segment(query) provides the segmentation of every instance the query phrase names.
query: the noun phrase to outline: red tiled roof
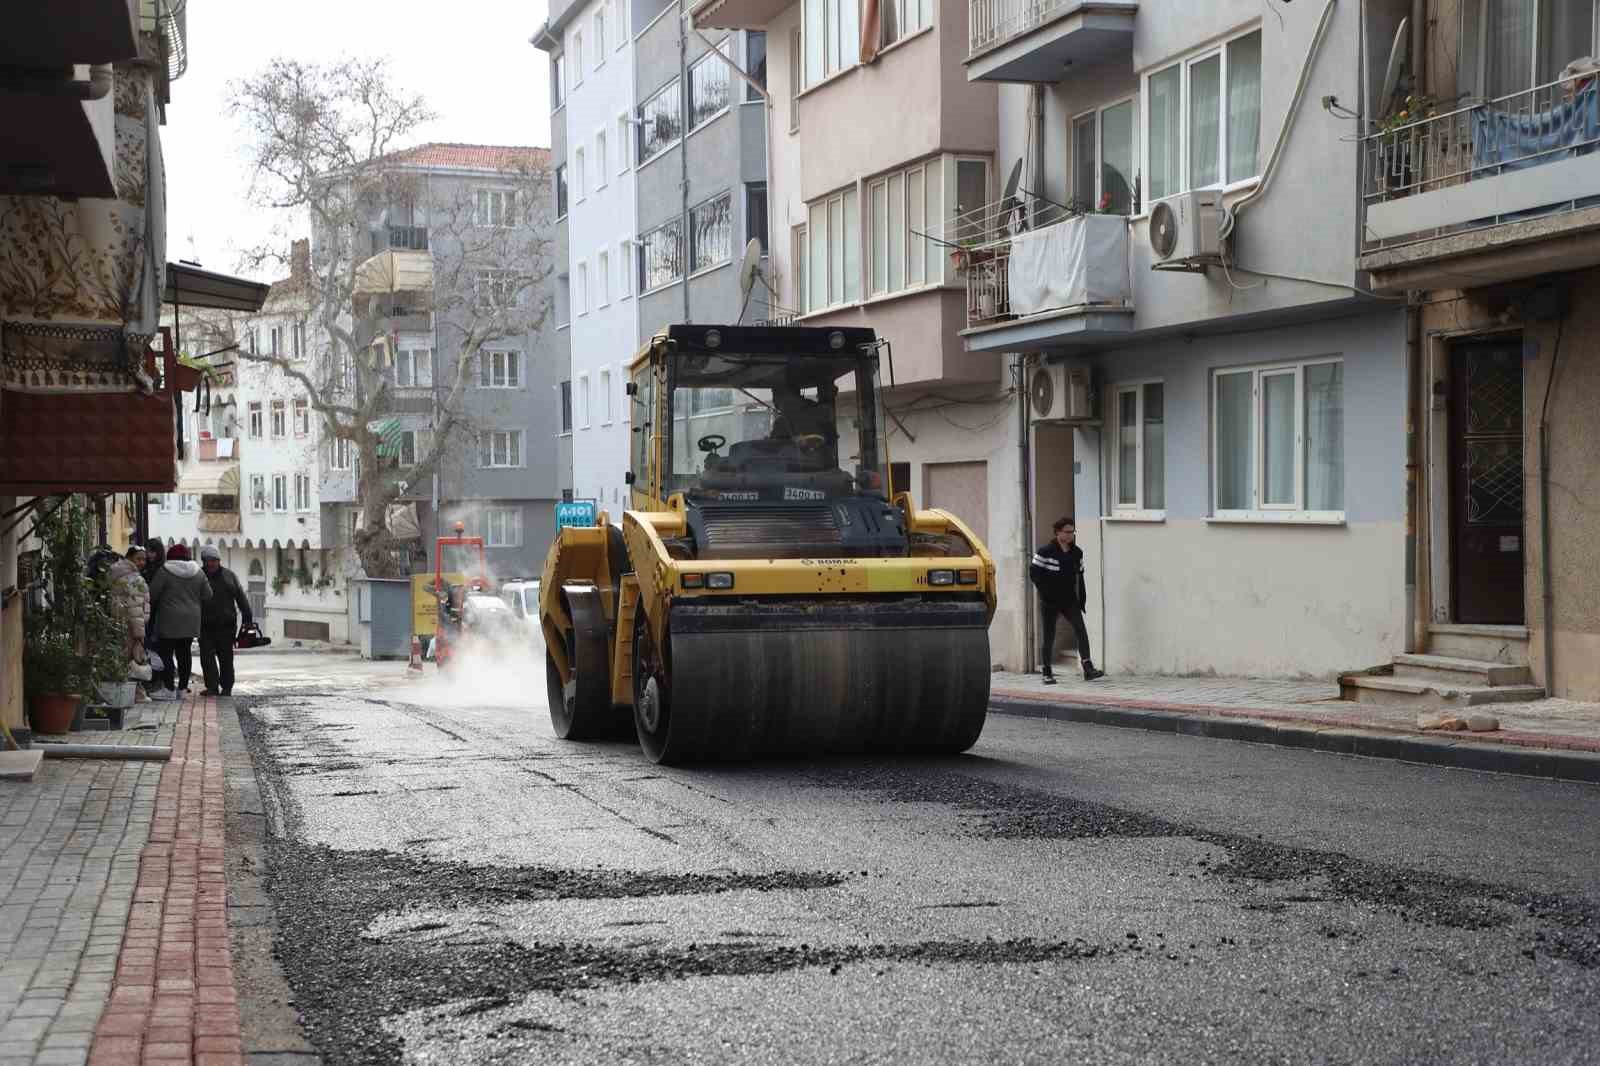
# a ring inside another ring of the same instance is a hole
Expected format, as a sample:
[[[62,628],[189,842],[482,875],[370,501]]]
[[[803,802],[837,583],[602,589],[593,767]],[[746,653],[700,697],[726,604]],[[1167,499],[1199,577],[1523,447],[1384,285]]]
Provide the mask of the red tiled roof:
[[[476,145],[441,142],[432,142],[393,153],[388,157],[392,162],[427,167],[445,167],[482,170],[512,170],[541,167],[548,164],[550,152],[548,148],[527,146]]]

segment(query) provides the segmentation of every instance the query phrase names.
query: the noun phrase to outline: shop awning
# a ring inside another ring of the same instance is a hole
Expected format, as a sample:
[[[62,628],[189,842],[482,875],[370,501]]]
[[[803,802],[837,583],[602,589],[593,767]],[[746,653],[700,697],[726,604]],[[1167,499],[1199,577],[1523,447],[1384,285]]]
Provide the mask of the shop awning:
[[[183,473],[179,480],[177,490],[179,494],[236,496],[239,491],[240,480],[239,467],[234,463],[224,464],[218,463],[204,465]]]
[[[91,394],[57,395],[8,393],[0,406],[0,495],[36,496],[67,492],[172,492],[176,475],[174,405],[168,394]]]
[[[166,281],[162,302],[187,307],[243,311],[253,313],[260,310],[268,294],[269,285],[205,270],[186,264],[169,262],[166,266]]]
[[[433,266],[431,252],[391,249],[373,256],[356,267],[355,296],[431,291],[433,287]]]
[[[375,451],[380,457],[399,458],[401,451],[401,440],[404,429],[400,419],[388,419],[369,427],[380,439]]]

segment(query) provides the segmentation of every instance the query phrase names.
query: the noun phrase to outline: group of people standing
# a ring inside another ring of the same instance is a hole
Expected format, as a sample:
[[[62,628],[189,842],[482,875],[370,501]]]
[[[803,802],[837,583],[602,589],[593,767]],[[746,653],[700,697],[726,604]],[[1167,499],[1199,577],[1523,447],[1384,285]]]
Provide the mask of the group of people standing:
[[[206,695],[230,695],[234,682],[233,649],[240,627],[254,624],[248,599],[235,573],[221,565],[220,551],[209,544],[201,549],[199,564],[190,559],[187,546],[178,542],[165,549],[158,537],[141,546],[135,542],[109,572],[118,604],[129,627],[130,659],[152,664],[152,679],[146,683],[147,694],[154,700],[175,700],[189,690],[192,667],[191,645],[198,638]]]

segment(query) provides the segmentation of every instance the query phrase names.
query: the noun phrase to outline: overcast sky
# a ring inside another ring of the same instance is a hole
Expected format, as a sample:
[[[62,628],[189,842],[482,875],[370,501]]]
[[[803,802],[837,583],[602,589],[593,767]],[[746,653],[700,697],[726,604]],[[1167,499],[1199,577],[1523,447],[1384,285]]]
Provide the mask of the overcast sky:
[[[281,0],[268,6],[210,0],[188,5],[187,31],[190,60],[186,74],[174,85],[162,139],[168,183],[168,258],[197,260],[207,269],[230,273],[237,271],[239,251],[267,239],[284,220],[249,204],[247,171],[237,129],[226,113],[229,80],[254,72],[276,55],[286,55],[305,61],[328,61],[344,56],[390,56],[400,84],[423,95],[441,117],[422,133],[420,140],[543,146],[550,145],[547,56],[527,42],[546,17],[547,0],[384,0]]]

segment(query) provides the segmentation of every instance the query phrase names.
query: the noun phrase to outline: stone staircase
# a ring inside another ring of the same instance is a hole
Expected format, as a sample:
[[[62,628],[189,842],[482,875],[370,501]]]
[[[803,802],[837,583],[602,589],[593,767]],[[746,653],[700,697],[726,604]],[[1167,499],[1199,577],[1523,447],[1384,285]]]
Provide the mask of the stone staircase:
[[[1360,703],[1414,706],[1418,708],[1465,708],[1493,703],[1524,702],[1545,698],[1545,689],[1533,684],[1529,661],[1529,633],[1525,626],[1437,624],[1429,626],[1429,648],[1426,654],[1398,654],[1391,665],[1369,671],[1340,676],[1341,699]]]

